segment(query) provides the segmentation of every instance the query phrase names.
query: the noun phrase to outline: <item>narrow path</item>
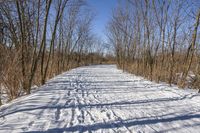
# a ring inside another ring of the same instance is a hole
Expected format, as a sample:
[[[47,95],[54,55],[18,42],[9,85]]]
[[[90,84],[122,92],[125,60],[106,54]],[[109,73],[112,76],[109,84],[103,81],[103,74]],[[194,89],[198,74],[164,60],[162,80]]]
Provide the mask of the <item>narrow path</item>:
[[[182,90],[175,87],[170,87],[165,84],[157,84],[136,76],[130,74],[124,73],[113,65],[96,65],[77,68],[55,77],[33,94],[17,99],[10,103],[5,105],[0,108],[0,132],[52,132],[126,132],[130,133],[139,132],[137,133],[144,132],[150,133],[159,132],[188,132],[195,133],[200,131],[200,95],[193,91],[187,90]]]

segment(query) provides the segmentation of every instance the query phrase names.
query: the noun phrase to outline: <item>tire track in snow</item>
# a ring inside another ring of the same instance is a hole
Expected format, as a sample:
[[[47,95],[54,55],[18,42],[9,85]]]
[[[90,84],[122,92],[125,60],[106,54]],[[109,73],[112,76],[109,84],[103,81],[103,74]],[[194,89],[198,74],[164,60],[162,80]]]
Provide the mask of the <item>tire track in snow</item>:
[[[75,112],[75,104],[73,100],[72,105],[71,114],[71,118],[69,124],[69,126],[73,126],[74,122]]]
[[[73,94],[74,98],[72,102],[72,99],[66,101],[66,105],[70,105],[71,107],[71,118],[69,124],[65,125],[65,127],[68,127],[73,126],[76,121],[75,120],[78,120],[78,123],[83,123],[85,118],[85,116],[83,115],[85,115],[84,111],[81,110],[80,105],[81,105],[79,95],[81,88],[79,87],[82,87],[80,79],[81,76],[79,74],[78,76],[74,76],[71,81],[70,86],[74,89],[71,91],[75,91],[73,92],[74,96]],[[85,96],[82,93],[84,93],[85,92],[81,91],[82,98]],[[68,95],[71,95],[72,92],[70,91],[68,91]],[[82,115],[79,115],[80,114]],[[76,119],[75,118],[76,116]]]
[[[60,110],[62,109],[58,108],[57,109],[55,113],[55,121],[58,121],[60,119],[61,111]]]
[[[80,90],[80,93],[78,93],[77,98],[78,98],[77,100],[78,104],[78,108],[80,113],[78,116],[79,123],[84,123],[85,121],[86,116],[87,112],[85,108],[81,108],[84,106],[82,105],[87,105],[88,103],[86,101],[87,97],[85,97],[85,93],[87,90],[86,91],[87,84],[86,86],[87,81],[84,75],[79,75],[78,77],[79,83],[78,81],[79,85],[78,86]],[[82,71],[82,73],[85,73],[85,71]]]

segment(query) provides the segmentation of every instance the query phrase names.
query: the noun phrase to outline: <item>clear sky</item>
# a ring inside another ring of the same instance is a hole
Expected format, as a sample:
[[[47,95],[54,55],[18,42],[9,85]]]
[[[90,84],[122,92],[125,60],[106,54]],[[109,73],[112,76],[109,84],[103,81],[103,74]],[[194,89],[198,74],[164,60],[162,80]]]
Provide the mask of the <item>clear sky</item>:
[[[105,31],[106,33],[106,26],[110,19],[112,14],[112,10],[117,6],[117,1],[119,0],[87,0],[87,3],[90,7],[95,13],[95,17],[93,23],[93,30],[94,30],[93,32],[98,36],[105,40],[106,38]]]

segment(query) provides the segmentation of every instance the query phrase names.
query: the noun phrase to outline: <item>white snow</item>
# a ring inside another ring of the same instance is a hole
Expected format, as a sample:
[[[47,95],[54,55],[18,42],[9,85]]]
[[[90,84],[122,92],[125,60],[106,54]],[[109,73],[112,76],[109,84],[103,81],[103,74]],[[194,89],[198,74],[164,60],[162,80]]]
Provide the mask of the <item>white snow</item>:
[[[194,91],[183,90],[176,87],[170,87],[166,84],[157,84],[149,81],[141,77],[138,77],[118,70],[115,65],[96,65],[77,68],[55,77],[46,84],[30,95],[22,97],[0,107],[0,132],[4,133],[15,132],[134,132],[140,133],[145,132],[149,133],[160,132],[185,132],[197,133],[200,132],[200,95]]]

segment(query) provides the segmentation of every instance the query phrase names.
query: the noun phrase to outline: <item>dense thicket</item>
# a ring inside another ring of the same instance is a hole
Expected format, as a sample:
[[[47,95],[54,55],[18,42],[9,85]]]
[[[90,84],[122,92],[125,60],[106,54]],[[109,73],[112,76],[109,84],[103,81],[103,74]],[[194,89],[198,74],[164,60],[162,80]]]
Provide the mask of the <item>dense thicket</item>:
[[[170,84],[177,84],[182,87],[191,86],[194,88],[200,88],[200,33],[198,28],[200,19],[200,3],[196,0],[174,0],[170,1],[164,0],[129,0],[120,2],[118,6],[113,12],[112,18],[108,25],[108,37],[111,44],[113,44],[117,62],[119,67],[123,69],[138,75],[141,75],[151,80],[168,82]]]
[[[94,16],[83,0],[13,0],[15,1],[0,2],[0,93],[6,93],[10,100],[11,100],[19,96],[23,93],[29,94],[33,85],[43,85],[47,79],[71,68],[82,65],[86,65],[92,63],[100,63],[106,60],[102,56],[102,50],[99,49],[100,45],[95,36],[91,31],[91,23]],[[1,103],[1,97],[0,99],[0,105]]]

